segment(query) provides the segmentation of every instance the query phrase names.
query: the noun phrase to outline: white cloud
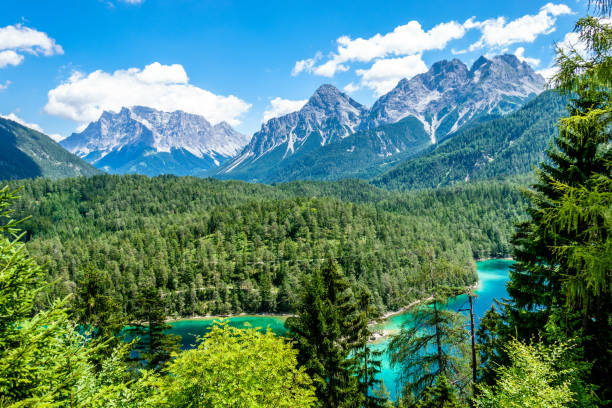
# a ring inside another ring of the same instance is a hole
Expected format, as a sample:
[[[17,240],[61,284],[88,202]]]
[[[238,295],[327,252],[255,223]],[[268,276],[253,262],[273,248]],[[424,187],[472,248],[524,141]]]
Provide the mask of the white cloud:
[[[165,111],[181,110],[190,113],[201,115],[214,124],[225,121],[233,125],[240,124],[240,116],[249,110],[251,105],[234,95],[224,96],[218,95],[190,84],[184,68],[180,64],[163,65],[156,62],[141,68],[131,68],[110,73],[98,70],[88,74],[77,72],[73,73],[69,79],[48,93],[48,101],[44,109],[47,113],[76,121],[81,125],[97,120],[104,110],[118,111],[123,107],[142,105]]]
[[[316,62],[322,58],[322,54],[318,51],[313,58],[306,59],[302,60],[296,62],[292,71],[291,76],[295,76],[304,71],[310,73],[312,72],[313,67]]]
[[[463,37],[465,33],[465,29],[463,25],[453,21],[439,24],[428,31],[424,31],[419,21],[410,21],[409,23],[397,27],[391,32],[384,34],[377,34],[367,39],[361,38],[352,39],[346,35],[337,39],[337,49],[326,62],[318,66],[314,66],[319,58],[315,57],[297,62],[293,71],[294,76],[301,71],[312,72],[318,75],[330,77],[339,72],[347,71],[349,67],[345,63],[352,62],[369,62],[373,60],[390,56],[401,56],[419,54],[425,50],[443,49],[449,41]]]
[[[178,64],[167,65],[163,65],[157,62],[154,62],[141,71],[136,68],[131,68],[130,71],[135,74],[135,77],[142,82],[150,84],[160,83],[164,83],[187,84],[189,80],[187,75],[182,65]]]
[[[352,38],[348,36],[338,37],[336,50],[324,59],[319,51],[313,58],[297,61],[292,71],[293,76],[305,72],[327,77],[352,69],[353,64],[371,63],[369,68],[355,70],[356,74],[361,77],[360,82],[351,82],[343,88],[348,92],[353,92],[363,87],[368,87],[378,95],[388,92],[401,78],[408,78],[427,70],[421,56],[425,51],[445,49],[451,41],[463,38],[468,30],[480,30],[481,38],[466,49],[451,50],[453,54],[462,54],[484,48],[484,54],[496,54],[510,52],[509,46],[516,43],[531,43],[540,35],[553,33],[558,16],[574,13],[566,4],[547,3],[539,9],[537,14],[528,14],[510,21],[503,17],[493,18],[478,22],[474,16],[462,24],[454,21],[440,23],[426,32],[418,21],[411,21],[404,25],[397,26],[391,32],[376,34],[368,38]],[[526,57],[524,47],[518,47],[514,53],[519,59],[537,67],[541,60],[531,57]]]
[[[8,115],[4,115],[0,114],[0,118],[1,117],[5,119],[11,120],[31,129],[35,130],[41,133],[45,133],[41,126],[35,123],[30,123],[24,120],[18,116],[14,113],[9,113]],[[50,137],[57,142],[65,138],[58,134],[48,134],[46,135]]]
[[[384,59],[377,60],[369,69],[362,69],[355,71],[362,79],[361,81],[362,85],[371,88],[379,96],[391,90],[401,79],[405,78],[409,79],[416,75],[427,71],[427,67],[421,58],[421,55],[410,55],[405,57]]]
[[[554,16],[564,15],[569,14],[573,14],[573,12],[567,5],[563,4],[559,4],[547,3],[547,4],[543,6],[540,10],[548,13]]]
[[[540,35],[553,33],[555,29],[556,17],[565,14],[572,14],[572,10],[567,6],[563,4],[555,4],[549,3],[541,7],[537,15],[526,15],[507,23],[505,17],[499,17],[495,19],[489,19],[482,22],[468,20],[465,25],[467,29],[477,28],[483,33],[480,39],[469,47],[470,52],[485,47],[502,47],[521,42],[533,42]]]
[[[4,51],[0,51],[0,68],[3,68],[9,65],[17,66],[23,61],[24,57],[11,50],[6,50]]]
[[[539,74],[547,81],[548,81],[558,72],[559,68],[555,66],[551,67],[549,67],[541,70],[535,71]]]
[[[524,47],[519,47],[515,50],[514,54],[520,61],[525,62],[526,62],[534,67],[539,65],[541,61],[539,60],[541,59],[526,57],[524,55],[525,50]]]
[[[9,65],[18,66],[24,59],[23,53],[38,55],[50,56],[63,53],[62,47],[56,43],[54,39],[50,38],[46,33],[17,24],[4,27],[0,27],[0,69]]]
[[[263,121],[266,122],[270,119],[284,115],[293,112],[300,110],[307,102],[309,100],[290,100],[277,97],[270,100],[270,104],[265,111],[263,117]]]
[[[16,122],[24,126],[35,130],[39,132],[43,133],[43,129],[37,124],[33,123],[29,123],[24,120],[13,113],[9,113],[8,115],[4,115],[0,114],[0,117]]]
[[[360,89],[361,88],[360,85],[359,85],[352,82],[348,84],[342,89],[346,92],[350,94]]]
[[[12,81],[7,80],[3,83],[4,84],[0,83],[0,91],[7,89],[10,86],[11,82]]]
[[[332,59],[312,69],[312,71],[317,75],[328,77],[332,77],[338,72],[345,72],[349,70],[349,66],[339,63],[336,59]]]

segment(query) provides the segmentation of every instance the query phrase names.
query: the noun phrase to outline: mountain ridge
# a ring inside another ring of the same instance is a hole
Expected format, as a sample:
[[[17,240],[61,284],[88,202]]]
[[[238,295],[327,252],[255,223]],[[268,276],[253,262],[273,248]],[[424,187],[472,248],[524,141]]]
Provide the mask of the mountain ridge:
[[[313,134],[316,142],[322,146],[342,139],[355,132],[360,126],[367,108],[333,86],[329,84],[322,84],[314,93],[300,110],[269,120],[263,124],[261,130],[255,133],[251,141],[240,154],[219,170],[218,174],[228,174],[238,167],[245,167],[277,149],[284,149],[280,159],[284,159],[294,154],[299,150],[306,150],[312,146],[306,142]]]
[[[413,116],[420,120],[431,137],[433,144],[458,130],[462,126],[479,115],[507,114],[538,94],[544,89],[545,81],[539,74],[535,73],[530,66],[513,55],[506,54],[493,57],[489,59],[482,56],[473,63],[471,68],[458,59],[439,61],[433,64],[428,72],[414,76],[413,78],[400,80],[396,87],[375,102],[370,112],[368,123],[370,129],[384,124],[397,122],[407,116]],[[443,132],[437,135],[439,129]]]
[[[89,124],[82,132],[73,134],[60,142],[62,146],[98,167],[113,173],[143,173],[149,175],[168,173],[183,175],[195,174],[217,166],[237,154],[248,141],[248,137],[236,131],[224,121],[213,125],[203,117],[181,111],[165,112],[142,106],[134,106],[129,108],[124,107],[118,112],[104,111],[98,120]],[[181,161],[187,162],[182,166]]]
[[[510,114],[462,129],[452,138],[446,140],[433,148],[399,164],[373,179],[372,183],[378,187],[403,190],[425,188],[436,188],[466,181],[508,177],[526,174],[545,159],[545,150],[550,147],[557,129],[556,125],[559,119],[567,114],[566,100],[553,89],[543,93],[518,110]]]
[[[376,161],[380,159],[377,155],[414,154],[426,147],[420,137],[411,138],[424,130],[429,136],[432,145],[442,141],[467,124],[485,117],[505,115],[517,109],[544,89],[544,79],[527,64],[513,55],[503,55],[490,58],[480,57],[470,68],[458,59],[438,61],[432,65],[429,71],[409,79],[402,79],[394,89],[379,98],[369,110],[332,85],[321,85],[302,109],[267,121],[238,156],[208,174],[220,178],[231,178],[261,182],[287,181],[287,174],[301,174],[293,166],[304,168],[307,162],[322,164],[318,153],[329,156],[329,152],[335,148],[344,159],[356,162],[338,147],[326,147],[346,144],[345,140],[354,135],[371,148],[372,152],[362,152],[362,159]],[[410,117],[415,118],[420,124],[412,122],[406,129],[405,141],[413,139],[414,144],[400,142],[396,151],[385,150],[389,140],[399,141],[396,126],[392,135],[386,135],[384,126],[398,123]],[[306,169],[307,179],[318,173],[317,179],[333,179],[337,176]],[[338,166],[322,165],[331,169]],[[366,136],[367,131],[374,132]]]
[[[22,125],[12,120],[0,117],[0,180],[45,177],[55,179],[67,177],[90,176],[104,173],[83,160],[67,151],[51,138],[40,132]]]

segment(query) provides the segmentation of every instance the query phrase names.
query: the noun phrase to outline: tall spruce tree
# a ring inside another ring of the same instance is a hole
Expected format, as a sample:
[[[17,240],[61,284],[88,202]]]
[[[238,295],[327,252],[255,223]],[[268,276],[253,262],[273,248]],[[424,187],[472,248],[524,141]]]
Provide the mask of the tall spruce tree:
[[[449,379],[453,385],[453,392],[463,394],[466,398],[469,390],[467,386],[470,382],[468,355],[468,335],[465,315],[442,307],[448,298],[460,293],[461,289],[433,285],[435,281],[444,280],[444,276],[453,273],[458,267],[443,260],[434,259],[433,251],[429,249],[422,274],[423,278],[430,281],[429,293],[423,296],[431,295],[428,299],[412,309],[412,318],[391,341],[388,348],[392,364],[402,369],[401,380],[403,387],[404,400],[417,401],[423,398],[428,390],[432,390],[442,378]]]
[[[166,321],[166,317],[165,303],[158,289],[151,287],[146,287],[140,294],[136,302],[136,311],[133,316],[134,320],[131,326],[131,334],[140,338],[135,347],[139,358],[148,368],[155,369],[159,369],[163,368],[164,364],[169,361],[173,353],[179,351],[179,336],[168,334],[165,332],[171,327]]]
[[[496,335],[503,339],[498,344],[507,343],[513,337],[525,341],[540,337],[548,341],[553,341],[576,337],[578,342],[575,359],[586,364],[584,380],[597,386],[601,400],[612,400],[612,388],[609,381],[612,375],[612,352],[609,346],[612,342],[612,262],[610,258],[611,214],[612,202],[610,198],[612,161],[611,139],[612,108],[610,91],[612,87],[612,27],[608,20],[589,16],[579,20],[575,26],[584,49],[558,50],[557,62],[560,69],[554,80],[554,85],[569,98],[569,116],[561,120],[554,148],[548,152],[548,161],[542,164],[537,172],[538,182],[528,194],[531,203],[528,209],[529,219],[518,226],[513,242],[516,263],[511,273],[508,285],[509,301],[502,309]],[[488,352],[487,358],[503,362],[505,351],[498,346]],[[609,2],[592,2],[609,15]]]
[[[356,305],[346,279],[335,262],[330,259],[320,271],[316,271],[304,280],[303,288],[296,310],[297,316],[288,318],[285,325],[299,352],[298,361],[306,370],[315,385],[317,398],[323,407],[336,408],[361,406],[362,396],[359,389],[355,367],[354,353],[359,342],[359,333],[363,331],[363,319],[360,319],[356,311]]]
[[[502,363],[508,363],[507,358],[503,361],[497,350],[502,350],[501,339],[498,333],[498,326],[500,323],[500,315],[496,307],[492,306],[484,315],[480,320],[478,329],[476,333],[477,348],[479,355],[479,367],[477,377],[477,382],[491,385],[494,383],[496,376],[495,368]],[[504,353],[503,358],[507,357]]]
[[[100,364],[104,357],[109,357],[122,339],[119,335],[127,322],[121,312],[121,308],[111,295],[110,290],[111,283],[109,275],[91,267],[84,270],[82,278],[77,282],[76,293],[72,305],[73,314],[77,323],[86,330],[93,341],[101,344],[99,348],[101,355],[95,357],[96,366],[101,369]]]
[[[381,380],[377,377],[381,370],[381,361],[383,350],[374,350],[369,343],[372,333],[368,325],[369,321],[376,318],[378,315],[376,308],[371,304],[371,295],[369,291],[365,289],[361,289],[357,295],[357,303],[358,315],[355,326],[359,331],[356,336],[356,343],[354,347],[353,359],[356,365],[355,370],[357,374],[359,391],[363,396],[363,406],[366,408],[381,408],[387,406],[388,399],[382,395],[378,395],[373,392],[376,389],[381,388]]]

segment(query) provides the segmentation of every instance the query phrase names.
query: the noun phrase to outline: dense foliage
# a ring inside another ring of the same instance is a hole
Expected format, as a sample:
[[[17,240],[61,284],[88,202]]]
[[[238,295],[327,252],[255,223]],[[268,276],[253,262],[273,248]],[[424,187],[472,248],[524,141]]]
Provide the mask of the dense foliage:
[[[70,316],[66,299],[48,304],[43,311],[36,313],[33,309],[35,299],[45,284],[43,271],[29,256],[24,246],[15,236],[17,223],[10,220],[9,204],[16,194],[5,188],[0,191],[0,278],[0,408],[32,407],[48,408],[63,407],[86,408],[118,407],[127,408],[152,407],[226,407],[231,400],[234,407],[313,407],[316,401],[310,379],[303,369],[297,367],[296,352],[290,343],[269,333],[263,334],[253,329],[240,330],[218,325],[206,336],[198,349],[180,353],[163,374],[141,369],[136,371],[128,358],[132,344],[112,343],[113,337],[98,329],[94,337],[89,329],[83,333],[84,326],[77,326]],[[100,352],[109,341],[114,345],[110,354]],[[95,309],[94,315],[100,316],[100,308]]]
[[[514,239],[516,263],[508,285],[509,301],[504,303],[499,313],[492,312],[487,315],[487,330],[482,332],[486,347],[482,350],[488,364],[510,364],[511,355],[505,347],[514,338],[526,342],[539,337],[547,344],[575,337],[577,345],[565,362],[579,372],[571,387],[572,398],[565,403],[581,407],[609,404],[612,399],[612,389],[609,380],[612,375],[612,285],[611,250],[612,168],[611,132],[612,120],[612,27],[607,19],[586,16],[578,21],[576,29],[586,50],[579,52],[558,50],[559,73],[555,77],[556,84],[570,99],[568,106],[569,116],[561,120],[559,135],[555,139],[555,147],[548,152],[549,162],[543,163],[537,173],[539,179],[529,194],[528,220],[518,226]],[[484,371],[486,381],[504,381],[499,371]]]
[[[324,408],[328,408],[361,406],[363,396],[358,387],[359,378],[356,374],[355,353],[361,337],[369,338],[369,334],[366,329],[368,322],[357,313],[357,306],[345,277],[333,261],[328,261],[322,270],[314,272],[303,284],[303,289],[300,293],[295,317],[289,317],[286,322],[289,336],[293,339],[299,352],[298,361],[314,381],[317,398]]]
[[[429,286],[422,294],[423,301],[412,308],[410,321],[406,323],[399,333],[393,337],[388,347],[392,365],[401,369],[400,380],[403,386],[402,395],[403,405],[411,407],[410,401],[430,400],[430,406],[443,405],[459,404],[457,396],[462,393],[464,398],[468,391],[469,377],[467,359],[468,333],[465,327],[465,316],[459,312],[443,307],[445,299],[462,292],[461,288],[437,287],[433,285],[437,277],[456,274],[461,267],[448,262],[447,260],[434,258],[432,249],[425,249],[423,255],[426,259],[421,270],[422,281],[429,282]],[[452,386],[447,383],[447,378]]]
[[[485,183],[414,193],[387,192],[358,181],[293,183],[273,186],[190,178],[126,176],[98,176],[87,179],[83,178],[52,181],[43,179],[16,183],[24,184],[23,197],[17,204],[18,216],[33,215],[33,220],[23,223],[29,252],[49,269],[49,279],[60,279],[60,284],[53,287],[54,294],[60,296],[72,293],[88,268],[92,267],[103,272],[110,278],[109,291],[124,313],[133,314],[141,287],[155,286],[163,293],[169,315],[215,314],[246,311],[279,312],[292,310],[301,276],[310,274],[329,258],[337,261],[353,286],[363,285],[371,289],[374,304],[379,310],[399,308],[417,297],[422,284],[415,274],[421,260],[412,251],[417,244],[430,246],[449,259],[469,267],[464,274],[451,277],[448,284],[469,285],[475,280],[473,257],[507,256],[510,250],[509,239],[513,221],[520,217],[523,200],[513,183]]]
[[[476,399],[476,406],[480,408],[510,408],[514,407],[547,408],[562,408],[571,406],[573,399],[570,383],[576,371],[568,369],[559,369],[559,361],[567,356],[567,346],[563,345],[548,346],[523,344],[515,340],[505,345],[505,350],[509,357],[509,365],[494,367],[499,380],[497,385],[493,387],[484,385],[480,387],[480,394]]]
[[[223,321],[215,324],[210,332],[206,334],[197,348],[182,352],[169,366],[160,392],[165,396],[164,406],[180,408],[185,407],[196,407],[219,408],[223,407],[252,408],[278,407],[283,408],[306,408],[315,406],[316,400],[310,377],[305,372],[304,368],[297,368],[297,353],[287,341],[274,335],[272,332],[262,333],[254,329],[240,329],[229,327]]]

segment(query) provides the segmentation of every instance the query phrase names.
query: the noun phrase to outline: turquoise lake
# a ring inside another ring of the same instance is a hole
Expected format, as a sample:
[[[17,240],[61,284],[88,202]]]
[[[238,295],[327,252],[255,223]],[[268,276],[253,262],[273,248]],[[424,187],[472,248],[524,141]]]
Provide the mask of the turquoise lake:
[[[490,307],[495,299],[500,299],[507,296],[506,285],[509,269],[514,261],[508,260],[489,260],[476,263],[480,282],[476,292],[478,296],[474,301],[475,324],[478,325],[479,320]],[[203,319],[187,319],[171,322],[171,333],[180,335],[182,339],[182,348],[186,349],[194,347],[197,337],[207,333],[215,320],[214,318],[205,318]],[[285,333],[284,325],[285,317],[249,315],[227,318],[229,325],[237,327],[245,327],[249,325],[256,328],[267,329],[268,327],[277,334],[281,335]],[[398,396],[399,386],[396,381],[399,373],[391,367],[387,356],[383,355],[381,377],[390,393],[393,400]],[[404,324],[410,321],[410,313],[404,313],[390,317],[379,327],[384,330],[399,331]],[[459,296],[449,302],[448,307],[455,309],[461,309],[467,307],[467,296]],[[387,348],[388,338],[375,342],[374,347],[383,350]]]

